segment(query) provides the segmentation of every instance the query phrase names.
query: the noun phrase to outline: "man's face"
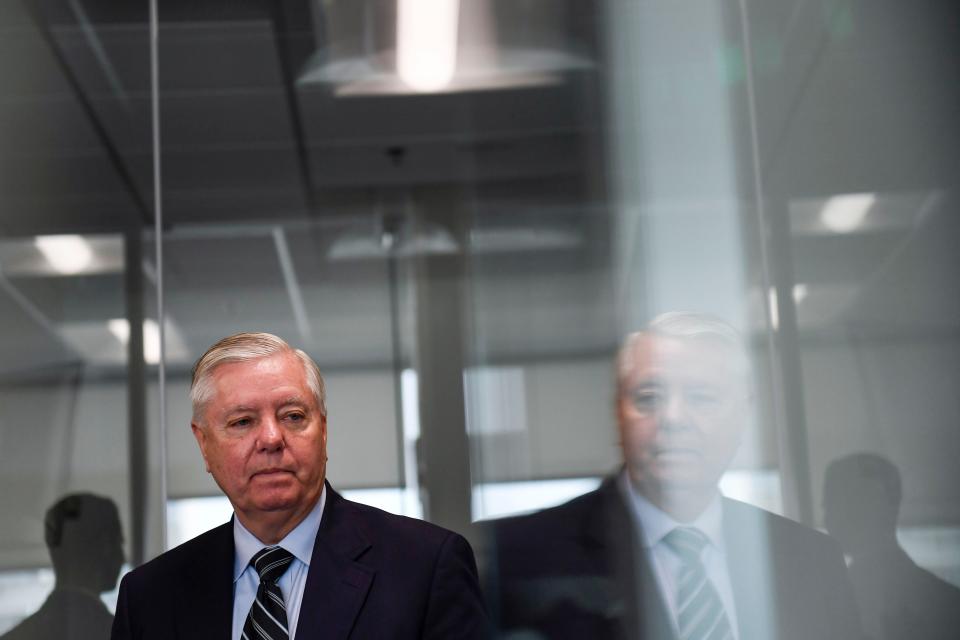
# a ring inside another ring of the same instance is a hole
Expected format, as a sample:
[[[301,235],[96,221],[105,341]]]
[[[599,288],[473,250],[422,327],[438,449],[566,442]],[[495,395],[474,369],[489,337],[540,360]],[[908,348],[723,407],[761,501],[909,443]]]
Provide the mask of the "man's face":
[[[633,482],[641,491],[657,493],[666,490],[709,490],[714,488],[736,452],[747,414],[749,400],[743,373],[737,372],[733,362],[735,355],[730,347],[703,339],[681,339],[648,334],[640,337],[633,347],[631,366],[620,381],[617,411],[624,461]]]
[[[303,364],[291,353],[282,353],[252,361],[223,364],[214,370],[211,377],[214,391],[203,412],[203,423],[191,425],[208,469],[238,512],[251,520],[268,512],[289,511],[292,518],[307,512],[318,499],[324,482],[326,461],[326,422],[307,383]]]

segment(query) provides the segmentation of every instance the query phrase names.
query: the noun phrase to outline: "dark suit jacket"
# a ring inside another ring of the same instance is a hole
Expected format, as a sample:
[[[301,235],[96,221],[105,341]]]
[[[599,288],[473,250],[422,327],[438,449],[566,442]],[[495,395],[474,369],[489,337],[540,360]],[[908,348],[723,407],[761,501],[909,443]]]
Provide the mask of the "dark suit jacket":
[[[5,634],[0,636],[0,640],[108,640],[113,618],[98,596],[69,589],[55,589],[48,597],[40,609]]]
[[[428,523],[391,514],[343,499],[327,485],[327,499],[314,547],[296,629],[296,640],[388,638],[482,638],[486,623],[472,551],[463,537]],[[175,548],[127,574],[121,584],[112,639],[166,639],[229,640],[232,626],[234,542],[231,523],[227,523]]]
[[[917,565],[898,545],[893,545],[854,560],[848,570],[860,611],[866,636],[873,640],[898,640],[902,638],[913,640],[951,640],[960,635],[960,590]]]
[[[533,514],[489,523],[490,546],[485,581],[494,621],[505,637],[526,630],[525,638],[639,638],[655,640],[676,638],[670,617],[627,507],[614,480],[609,478],[599,489],[560,506]],[[840,551],[829,537],[754,507],[725,498],[723,502],[723,522],[727,556],[741,640],[802,639],[854,639],[860,637],[856,611]]]

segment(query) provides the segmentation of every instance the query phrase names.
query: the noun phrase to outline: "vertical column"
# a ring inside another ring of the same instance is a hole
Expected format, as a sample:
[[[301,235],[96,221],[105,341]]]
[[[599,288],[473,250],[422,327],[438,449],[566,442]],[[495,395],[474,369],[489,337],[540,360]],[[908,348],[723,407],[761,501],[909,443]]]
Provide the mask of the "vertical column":
[[[770,259],[769,278],[775,291],[777,326],[773,328],[774,363],[778,377],[776,393],[780,395],[782,415],[778,421],[782,426],[779,438],[781,477],[785,511],[788,515],[809,526],[815,526],[813,490],[805,407],[805,400],[796,306],[793,296],[794,281],[791,238],[788,204],[785,198],[768,201],[764,208]]]
[[[694,310],[716,314],[741,328],[745,326],[747,289],[742,241],[741,142],[736,127],[736,99],[743,87],[719,63],[730,39],[727,10],[722,3],[670,3],[609,0],[605,3],[608,29],[607,48],[610,70],[609,101],[612,196],[615,203],[613,259],[619,318],[622,332],[633,330],[660,312],[679,310]]]
[[[126,317],[130,327],[127,348],[127,386],[128,442],[130,497],[130,556],[129,561],[132,566],[138,566],[146,560],[146,544],[148,525],[148,474],[150,468],[148,454],[148,433],[146,401],[146,366],[144,358],[143,326],[144,316],[143,284],[141,272],[143,259],[141,233],[138,225],[131,225],[126,231],[124,244],[125,248],[124,274],[125,286]]]
[[[450,231],[460,250],[450,254],[424,253],[416,261],[417,362],[419,382],[421,444],[419,455],[422,471],[421,484],[426,518],[442,526],[462,532],[468,531],[471,521],[471,486],[469,444],[466,430],[463,375],[465,364],[465,337],[464,309],[467,298],[466,279],[465,238],[458,214],[464,200],[457,193],[432,191],[428,196],[421,196],[416,201],[417,218],[422,225]]]

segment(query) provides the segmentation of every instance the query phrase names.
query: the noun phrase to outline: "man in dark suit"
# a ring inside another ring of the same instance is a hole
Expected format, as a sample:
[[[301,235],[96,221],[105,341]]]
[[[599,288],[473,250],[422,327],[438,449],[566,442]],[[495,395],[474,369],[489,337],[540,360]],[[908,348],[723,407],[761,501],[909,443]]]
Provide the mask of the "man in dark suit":
[[[497,625],[507,638],[626,638],[699,640],[838,639],[858,638],[860,634],[841,554],[830,538],[760,509],[722,497],[717,483],[735,455],[752,402],[749,359],[734,329],[719,320],[692,314],[671,313],[657,318],[645,330],[627,337],[618,358],[616,410],[624,467],[597,490],[553,509],[491,523],[489,594]]]
[[[231,335],[211,347],[194,367],[191,395],[194,410],[192,427],[208,470],[234,506],[233,520],[174,549],[128,574],[122,581],[112,636],[115,640],[161,638],[249,640],[396,638],[481,638],[486,624],[472,552],[463,537],[424,522],[389,514],[345,500],[326,483],[326,409],[322,376],[310,357],[269,333]]]

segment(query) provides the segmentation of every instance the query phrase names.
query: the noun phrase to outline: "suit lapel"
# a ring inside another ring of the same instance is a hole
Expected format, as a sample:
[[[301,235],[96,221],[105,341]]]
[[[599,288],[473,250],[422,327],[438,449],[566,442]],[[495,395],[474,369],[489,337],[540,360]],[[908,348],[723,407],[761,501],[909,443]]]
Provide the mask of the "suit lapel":
[[[375,571],[356,561],[373,546],[350,505],[327,484],[327,500],[315,543],[299,616],[296,635],[302,638],[321,638],[327,640],[342,640],[349,635],[374,578]]]
[[[732,586],[737,615],[740,640],[759,640],[778,637],[775,602],[776,584],[774,580],[775,568],[773,564],[775,557],[770,546],[769,534],[762,518],[749,507],[728,499],[723,499],[723,524],[728,570]]]
[[[645,640],[664,640],[675,637],[672,624],[656,580],[640,541],[640,534],[616,483],[616,476],[606,480],[600,489],[602,511],[589,521],[586,538],[602,550],[599,560],[603,573],[613,576],[621,602],[617,605],[621,610],[620,619],[622,623],[621,636],[627,638],[641,638]]]
[[[233,575],[234,547],[232,521],[209,532],[203,546],[198,548],[192,560],[188,560],[183,572],[183,580],[178,593],[179,606],[170,614],[176,616],[177,637],[182,639],[229,640],[232,627],[233,603]]]
[[[637,584],[640,613],[640,621],[642,628],[641,638],[652,640],[662,640],[673,639],[677,637],[673,622],[662,593],[656,576],[646,553],[642,551],[636,555],[637,573],[638,577]]]

